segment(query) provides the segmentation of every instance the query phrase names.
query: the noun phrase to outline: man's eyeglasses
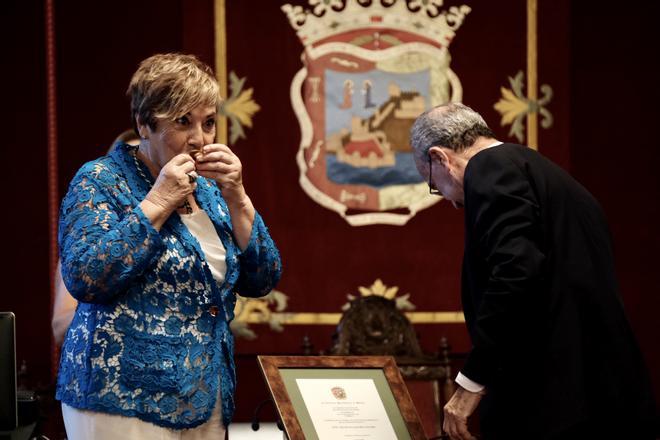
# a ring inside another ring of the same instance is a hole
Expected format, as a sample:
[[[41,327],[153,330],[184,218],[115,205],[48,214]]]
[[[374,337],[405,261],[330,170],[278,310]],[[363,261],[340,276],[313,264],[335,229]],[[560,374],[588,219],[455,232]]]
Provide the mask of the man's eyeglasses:
[[[428,155],[429,159],[429,179],[428,183],[429,187],[429,193],[432,195],[442,196],[442,193],[435,186],[432,180],[432,159],[430,154]]]

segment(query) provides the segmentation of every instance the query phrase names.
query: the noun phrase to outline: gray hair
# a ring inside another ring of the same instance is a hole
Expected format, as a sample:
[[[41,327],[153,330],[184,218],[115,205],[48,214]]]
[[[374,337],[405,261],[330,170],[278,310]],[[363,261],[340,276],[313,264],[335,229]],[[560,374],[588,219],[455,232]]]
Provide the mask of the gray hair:
[[[418,116],[411,129],[411,145],[418,159],[425,160],[429,150],[433,146],[442,146],[450,149],[459,152],[473,145],[479,136],[494,137],[494,134],[480,115],[469,107],[460,103],[448,103],[431,109]]]

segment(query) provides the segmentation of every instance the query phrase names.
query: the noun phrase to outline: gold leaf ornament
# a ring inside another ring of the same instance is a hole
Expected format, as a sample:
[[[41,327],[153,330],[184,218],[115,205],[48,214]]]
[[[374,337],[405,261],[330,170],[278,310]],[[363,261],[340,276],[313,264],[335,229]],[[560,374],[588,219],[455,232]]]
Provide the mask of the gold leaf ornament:
[[[257,322],[261,324],[268,324],[272,331],[282,332],[284,317],[282,313],[287,308],[288,302],[288,296],[282,292],[273,289],[268,295],[260,298],[252,298],[238,297],[234,309],[235,319],[231,322],[230,327],[235,336],[244,338],[250,340],[257,338],[256,334],[249,326],[249,322]]]
[[[502,98],[495,106],[495,109],[502,114],[501,125],[510,125],[518,115],[526,113],[529,106],[527,102],[516,97],[512,91],[503,87],[501,88]]]
[[[533,101],[524,96],[523,87],[524,73],[520,70],[514,77],[508,77],[511,89],[503,87],[500,89],[502,96],[498,102],[493,107],[502,115],[501,126],[512,124],[508,136],[515,136],[519,142],[523,142],[525,130],[523,120],[528,113],[539,113],[543,118],[541,124],[543,128],[548,128],[552,126],[553,120],[552,114],[544,106],[549,103],[553,96],[552,88],[545,83],[540,89],[544,97],[536,101]]]
[[[261,107],[252,99],[253,89],[251,88],[242,92],[236,99],[229,102],[225,108],[227,112],[237,117],[242,124],[249,127],[252,127],[252,117]]]
[[[359,286],[358,289],[362,297],[375,296],[380,296],[386,298],[386,299],[395,301],[397,308],[401,310],[414,310],[415,306],[409,300],[410,294],[408,293],[398,297],[396,296],[399,290],[398,286],[389,287],[383,283],[381,279],[376,279],[370,287]],[[342,306],[342,310],[345,311],[350,307],[350,301],[354,300],[356,297],[350,294],[347,295],[349,302]]]
[[[252,119],[255,113],[259,111],[261,107],[256,102],[253,98],[253,88],[243,90],[246,81],[246,77],[240,78],[232,71],[229,76],[231,94],[223,103],[220,110],[221,115],[225,116],[231,121],[230,132],[230,143],[233,143],[240,138],[246,138],[243,126],[252,127],[253,124]]]

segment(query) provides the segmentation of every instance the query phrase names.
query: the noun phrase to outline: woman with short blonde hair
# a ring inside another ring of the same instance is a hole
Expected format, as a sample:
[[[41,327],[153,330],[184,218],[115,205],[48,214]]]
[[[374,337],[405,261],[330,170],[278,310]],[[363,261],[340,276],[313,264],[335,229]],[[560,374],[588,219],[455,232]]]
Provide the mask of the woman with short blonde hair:
[[[236,299],[234,292],[253,297],[265,296],[279,281],[281,266],[279,253],[243,186],[241,162],[229,147],[215,142],[215,123],[220,99],[216,81],[210,68],[191,55],[161,54],[145,59],[134,74],[128,89],[133,123],[140,138],[139,146],[120,143],[108,155],[84,165],[73,179],[61,207],[59,239],[63,281],[70,292],[80,302],[63,344],[57,387],[69,439],[221,438],[234,410],[235,370],[233,360],[233,338],[229,328]]]

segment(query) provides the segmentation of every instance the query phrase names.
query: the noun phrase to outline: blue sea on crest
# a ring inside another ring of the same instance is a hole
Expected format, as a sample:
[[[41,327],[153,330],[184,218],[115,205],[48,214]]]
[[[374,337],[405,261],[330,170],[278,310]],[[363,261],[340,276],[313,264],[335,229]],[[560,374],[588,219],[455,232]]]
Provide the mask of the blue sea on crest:
[[[327,176],[330,181],[340,184],[359,184],[368,185],[377,188],[382,188],[392,185],[421,183],[423,180],[417,171],[414,162],[412,153],[396,153],[394,166],[376,168],[360,167],[354,167],[348,164],[339,162],[335,155],[329,154],[325,155]]]

